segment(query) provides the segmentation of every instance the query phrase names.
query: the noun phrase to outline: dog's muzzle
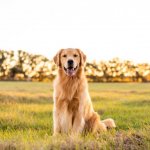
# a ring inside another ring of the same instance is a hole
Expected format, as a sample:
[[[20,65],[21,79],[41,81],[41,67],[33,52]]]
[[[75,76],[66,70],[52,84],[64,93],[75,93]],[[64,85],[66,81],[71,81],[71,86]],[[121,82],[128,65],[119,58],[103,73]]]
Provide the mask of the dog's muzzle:
[[[66,68],[65,66],[64,69],[65,71],[68,76],[74,76],[76,72],[77,68],[77,67],[78,66],[74,67],[74,63],[73,60],[68,60],[67,65],[69,67]]]

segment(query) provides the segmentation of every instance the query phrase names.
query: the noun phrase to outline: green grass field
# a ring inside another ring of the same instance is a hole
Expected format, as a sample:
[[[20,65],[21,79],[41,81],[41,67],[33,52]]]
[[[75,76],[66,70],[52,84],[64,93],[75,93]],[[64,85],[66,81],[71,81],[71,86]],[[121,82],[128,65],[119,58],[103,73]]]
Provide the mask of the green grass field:
[[[32,149],[36,150],[55,149],[113,149],[121,150],[124,149],[129,150],[135,149],[140,150],[138,149],[146,150],[150,149],[150,84],[134,83],[122,84],[124,83],[89,83],[89,89],[92,99],[95,110],[101,115],[101,119],[110,118],[110,117],[114,119],[117,125],[117,128],[104,133],[92,135],[93,134],[75,136],[71,135],[63,135],[55,137],[52,136],[52,126],[53,122],[52,117],[52,106],[53,108],[52,93],[53,91],[51,83],[22,82],[0,82],[0,150],[3,149]]]

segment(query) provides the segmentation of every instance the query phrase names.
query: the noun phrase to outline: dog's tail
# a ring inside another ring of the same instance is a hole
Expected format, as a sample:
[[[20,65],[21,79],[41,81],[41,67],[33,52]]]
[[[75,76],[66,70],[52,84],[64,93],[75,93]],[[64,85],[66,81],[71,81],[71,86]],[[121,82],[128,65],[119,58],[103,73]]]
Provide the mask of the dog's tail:
[[[116,128],[116,125],[113,119],[109,118],[109,119],[102,120],[101,122],[102,124],[103,122],[108,129],[115,128]]]

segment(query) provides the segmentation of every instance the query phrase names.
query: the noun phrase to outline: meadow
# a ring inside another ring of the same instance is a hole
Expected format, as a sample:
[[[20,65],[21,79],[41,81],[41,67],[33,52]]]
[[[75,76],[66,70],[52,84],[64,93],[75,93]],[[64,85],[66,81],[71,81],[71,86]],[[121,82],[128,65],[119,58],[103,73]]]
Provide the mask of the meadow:
[[[53,92],[52,83],[32,82],[0,82],[0,150],[11,149],[15,150],[17,149],[21,150],[28,149],[40,150],[59,149],[102,149],[107,150],[111,149],[120,150],[124,149],[127,150],[146,150],[150,149],[150,83],[89,83],[89,88],[90,94],[92,98],[93,105],[95,109],[100,115],[102,120],[103,119],[112,117],[116,122],[117,128],[109,131],[98,134],[78,135],[80,136],[68,135],[60,135],[56,137],[52,137],[53,128],[52,111],[53,105],[52,94]]]

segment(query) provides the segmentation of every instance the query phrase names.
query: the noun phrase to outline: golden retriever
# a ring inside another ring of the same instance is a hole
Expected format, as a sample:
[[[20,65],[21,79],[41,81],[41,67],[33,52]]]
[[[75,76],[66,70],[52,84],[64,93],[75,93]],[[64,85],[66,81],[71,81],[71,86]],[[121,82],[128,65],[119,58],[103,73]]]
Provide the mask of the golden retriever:
[[[58,67],[58,74],[54,82],[54,92],[53,96],[54,100],[53,114],[54,128],[54,136],[58,133],[83,133],[91,132],[93,133],[101,131],[105,131],[108,129],[106,128],[111,128],[116,127],[116,126],[113,119],[108,119],[101,121],[99,115],[94,111],[91,100],[88,90],[88,86],[86,78],[84,71],[84,69],[86,61],[86,56],[82,51],[78,49],[69,48],[67,49],[62,49],[58,52],[54,58],[54,62]]]

